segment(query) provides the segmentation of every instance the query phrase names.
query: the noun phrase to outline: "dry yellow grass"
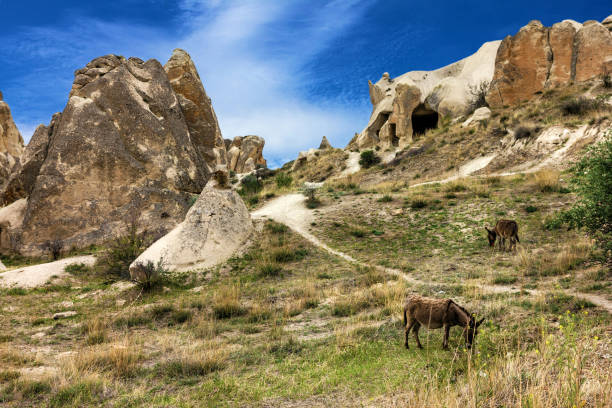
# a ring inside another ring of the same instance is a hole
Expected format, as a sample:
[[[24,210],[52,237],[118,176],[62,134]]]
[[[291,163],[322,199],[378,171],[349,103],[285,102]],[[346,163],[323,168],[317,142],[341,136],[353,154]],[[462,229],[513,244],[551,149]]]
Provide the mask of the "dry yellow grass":
[[[558,190],[560,186],[560,172],[557,170],[549,168],[545,168],[533,173],[532,178],[534,184],[540,191],[545,192],[549,192]]]
[[[515,257],[515,263],[524,274],[529,275],[533,274],[542,275],[558,275],[566,273],[570,271],[589,257],[593,249],[594,244],[592,240],[584,237],[574,242],[567,243],[557,248],[546,248],[530,250],[521,246],[517,250]]]
[[[118,344],[98,345],[85,348],[78,352],[73,356],[69,357],[64,366],[65,370],[76,376],[89,373],[101,372],[105,372],[117,377],[129,377],[135,374],[138,367],[138,363],[143,356],[140,350],[130,344],[124,343]]]
[[[99,344],[105,342],[107,339],[107,328],[108,324],[104,319],[99,316],[94,317],[94,318],[87,321],[84,326],[86,335],[87,335],[86,342],[89,345]]]

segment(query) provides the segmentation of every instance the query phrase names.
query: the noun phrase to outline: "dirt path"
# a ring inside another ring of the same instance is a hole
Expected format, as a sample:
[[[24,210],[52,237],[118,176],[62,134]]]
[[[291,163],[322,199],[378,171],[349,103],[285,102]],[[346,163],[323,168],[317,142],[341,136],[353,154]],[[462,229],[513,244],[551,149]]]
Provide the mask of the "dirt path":
[[[371,267],[402,279],[409,284],[430,285],[431,283],[414,278],[399,270],[378,265],[371,265],[360,261],[347,254],[329,247],[308,231],[308,227],[314,219],[313,211],[308,209],[304,206],[305,197],[301,194],[289,194],[274,199],[251,214],[254,219],[262,219],[267,218],[284,224],[302,236],[314,245],[349,262],[365,267]],[[511,287],[481,284],[476,284],[481,290],[491,293],[513,293],[524,291],[533,296],[546,294],[542,291],[531,289],[529,290]],[[563,290],[566,294],[585,299],[598,306],[612,313],[612,303],[603,297],[592,294],[581,293],[570,290]]]
[[[71,264],[82,263],[89,266],[93,265],[95,261],[95,257],[91,255],[86,255],[62,259],[57,261],[19,268],[5,272],[0,273],[0,287],[14,287],[31,288],[45,284],[51,277],[60,277],[68,274],[63,270],[66,266]]]

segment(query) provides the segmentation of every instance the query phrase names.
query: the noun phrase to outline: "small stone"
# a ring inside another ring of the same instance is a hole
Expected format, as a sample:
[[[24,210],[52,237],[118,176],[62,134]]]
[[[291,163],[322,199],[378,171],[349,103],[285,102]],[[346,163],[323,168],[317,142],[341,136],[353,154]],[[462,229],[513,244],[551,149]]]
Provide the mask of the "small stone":
[[[77,312],[75,311],[64,311],[66,312],[62,312],[56,313],[51,317],[55,320],[62,318],[66,318],[71,317],[77,315]]]

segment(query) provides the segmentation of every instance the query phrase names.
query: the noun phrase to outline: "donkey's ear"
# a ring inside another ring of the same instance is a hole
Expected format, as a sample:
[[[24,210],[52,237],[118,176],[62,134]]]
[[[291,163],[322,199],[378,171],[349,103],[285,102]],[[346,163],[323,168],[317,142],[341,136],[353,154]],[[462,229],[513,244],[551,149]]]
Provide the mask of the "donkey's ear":
[[[476,327],[478,327],[482,324],[485,319],[486,318],[482,318],[481,320],[476,323]]]
[[[484,227],[486,231],[491,232],[491,230],[486,226]]]

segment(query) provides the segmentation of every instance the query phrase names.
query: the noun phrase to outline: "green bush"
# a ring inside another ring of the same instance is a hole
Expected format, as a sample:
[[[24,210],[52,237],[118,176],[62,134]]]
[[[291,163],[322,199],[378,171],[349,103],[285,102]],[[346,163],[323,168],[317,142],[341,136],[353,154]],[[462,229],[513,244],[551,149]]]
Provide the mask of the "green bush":
[[[573,98],[562,102],[560,107],[563,114],[566,115],[581,115],[586,113],[590,111],[598,110],[600,108],[600,104],[597,100],[584,97],[580,97],[576,98]]]
[[[427,201],[420,199],[416,199],[411,202],[410,207],[413,209],[421,209],[427,207],[428,204]]]
[[[525,211],[528,213],[532,213],[537,211],[539,209],[535,206],[531,205],[525,207]]]
[[[612,131],[609,131],[602,142],[590,148],[578,163],[571,169],[572,177],[570,181],[579,199],[572,208],[560,215],[561,219],[572,227],[584,227],[593,235],[604,252],[608,262],[612,261]]]
[[[393,201],[393,197],[390,195],[387,194],[377,200],[379,202],[389,202]]]
[[[380,158],[376,155],[374,151],[370,150],[366,150],[361,153],[359,163],[362,167],[367,168],[379,163],[380,162]]]
[[[130,279],[129,268],[130,264],[150,245],[152,241],[146,232],[138,233],[136,223],[132,222],[127,235],[120,237],[111,242],[106,251],[96,260],[95,269],[98,272],[105,275],[114,275],[126,279]]]
[[[293,181],[293,179],[290,175],[283,173],[279,173],[275,178],[276,183],[278,188],[289,187],[290,187]]]
[[[238,193],[244,196],[256,194],[263,188],[263,184],[258,179],[255,175],[252,174],[245,177],[241,181],[241,188]]]

